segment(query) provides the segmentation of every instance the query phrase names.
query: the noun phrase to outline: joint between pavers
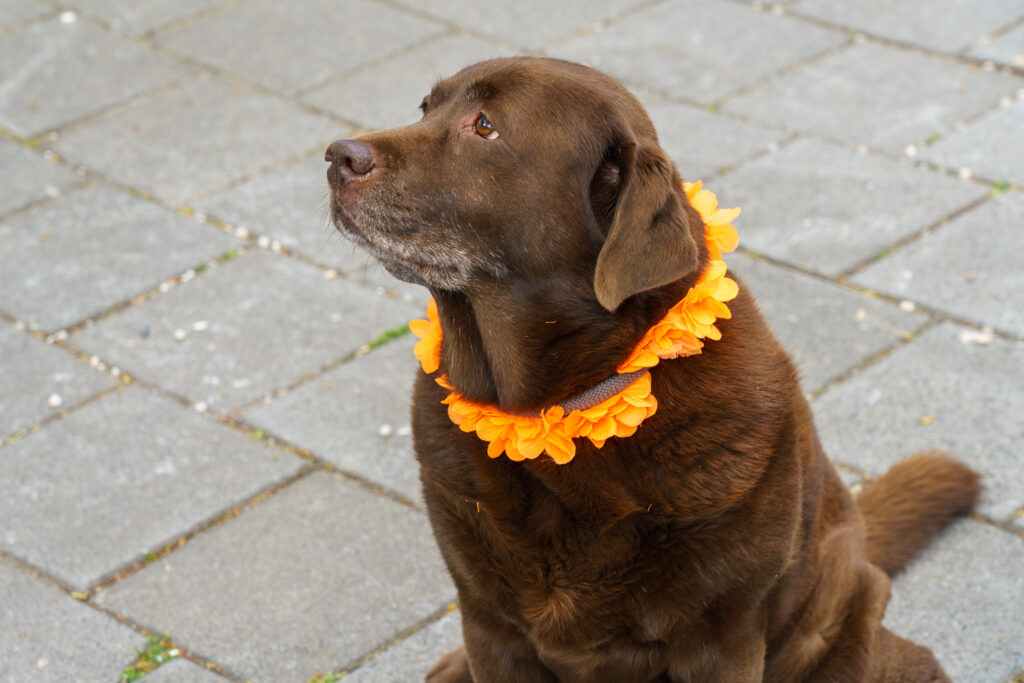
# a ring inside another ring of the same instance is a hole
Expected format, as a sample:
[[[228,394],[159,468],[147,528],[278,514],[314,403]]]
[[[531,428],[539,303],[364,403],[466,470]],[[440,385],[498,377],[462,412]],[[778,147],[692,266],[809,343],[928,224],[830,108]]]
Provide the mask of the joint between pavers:
[[[814,54],[787,64],[777,70],[767,74],[755,82],[732,91],[713,101],[709,106],[718,110],[730,102],[778,80],[798,72],[803,69],[829,57],[851,49],[856,46],[856,42],[852,37],[845,42],[828,47]]]
[[[28,28],[34,25],[55,19],[58,15],[59,9],[54,7],[50,6],[48,11],[36,17],[8,24],[0,28],[0,39],[6,36]]]
[[[458,603],[450,603],[435,611],[402,630],[390,638],[380,643],[365,653],[343,665],[342,667],[331,672],[335,675],[347,676],[402,642],[434,624],[455,611],[458,607]]]
[[[409,54],[418,49],[427,46],[445,39],[454,37],[463,32],[451,27],[445,26],[445,30],[436,34],[432,34],[410,44],[405,45],[380,57],[358,65],[350,69],[329,76],[308,86],[301,88],[291,95],[297,99],[302,99],[313,91],[323,87],[357,75],[362,72],[369,70]],[[357,127],[361,129],[369,129],[365,124],[359,123]]]
[[[312,464],[307,463],[297,471],[280,480],[274,481],[241,501],[224,510],[220,510],[197,523],[156,549],[143,554],[142,558],[129,563],[106,574],[87,590],[87,600],[93,600],[96,596],[143,569],[166,558],[179,548],[183,547],[199,535],[205,533],[242,514],[246,511],[262,503],[319,469]]]
[[[19,441],[53,423],[63,419],[91,404],[121,389],[131,381],[122,381],[122,382],[95,393],[80,401],[58,411],[35,423],[6,436],[0,437],[0,450]]]
[[[844,270],[837,275],[837,280],[841,282],[847,281],[869,267],[882,260],[917,242],[921,239],[935,232],[956,219],[980,207],[990,201],[992,195],[988,194],[973,200],[913,233],[907,235],[888,245],[881,251],[863,260]]]
[[[491,44],[497,47],[523,54],[541,54],[536,50],[531,50],[520,45],[503,40],[493,35],[483,34],[464,26],[404,4],[397,3],[392,0],[369,0],[377,4],[416,18],[437,24],[446,28]]]
[[[849,32],[854,39],[855,43],[871,42],[897,49],[915,52],[922,55],[959,63],[978,68],[984,68],[986,63],[994,65],[990,70],[1017,76],[1022,74],[1009,67],[1001,67],[986,59],[973,57],[963,54],[963,51],[971,48],[970,44],[960,48],[955,52],[943,52],[938,50],[876,34],[870,31],[850,26],[818,17],[807,15],[800,12],[798,5],[787,11],[786,15],[818,27]]]
[[[629,17],[634,16],[663,4],[668,0],[649,0],[627,8],[615,14],[592,23],[578,27],[573,33],[555,38],[543,45],[539,52],[545,54],[581,37],[585,37],[612,27],[620,23]]]

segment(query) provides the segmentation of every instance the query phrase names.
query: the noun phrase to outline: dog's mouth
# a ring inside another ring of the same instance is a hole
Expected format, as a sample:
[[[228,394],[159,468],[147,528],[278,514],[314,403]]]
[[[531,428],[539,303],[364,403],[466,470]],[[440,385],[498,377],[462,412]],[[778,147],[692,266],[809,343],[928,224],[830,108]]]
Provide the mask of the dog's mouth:
[[[405,229],[394,233],[377,229],[373,226],[373,220],[355,207],[347,207],[335,198],[331,201],[331,213],[332,223],[339,232],[373,257],[393,276],[402,281],[429,287],[456,290],[464,286],[469,276],[468,264],[462,263],[462,259],[447,253],[443,245],[426,239],[423,230]]]

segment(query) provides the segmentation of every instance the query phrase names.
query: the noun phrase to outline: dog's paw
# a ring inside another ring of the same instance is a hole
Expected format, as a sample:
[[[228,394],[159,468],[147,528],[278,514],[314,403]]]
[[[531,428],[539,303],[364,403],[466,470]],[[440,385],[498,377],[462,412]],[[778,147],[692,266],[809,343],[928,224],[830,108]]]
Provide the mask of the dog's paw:
[[[470,671],[468,658],[463,647],[443,655],[426,676],[426,683],[473,683],[473,679]]]

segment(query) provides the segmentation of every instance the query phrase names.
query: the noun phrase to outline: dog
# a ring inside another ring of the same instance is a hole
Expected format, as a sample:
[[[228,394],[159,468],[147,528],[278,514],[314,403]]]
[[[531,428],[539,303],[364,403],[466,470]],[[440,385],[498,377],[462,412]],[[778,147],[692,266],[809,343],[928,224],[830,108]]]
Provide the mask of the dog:
[[[657,408],[632,430],[600,438],[565,438],[541,453],[527,438],[507,447],[461,425],[455,404],[507,416],[509,422],[563,416],[608,382],[646,333],[705,278],[714,258],[702,218],[640,103],[617,81],[589,67],[553,59],[516,57],[481,62],[437,83],[422,102],[423,119],[412,125],[333,142],[325,153],[333,223],[396,277],[429,288],[441,333],[432,361],[426,348],[413,393],[414,444],[430,523],[458,592],[465,646],[444,656],[426,678],[433,682],[535,682],[948,681],[930,650],[896,636],[881,626],[892,574],[902,568],[936,530],[971,507],[980,491],[973,470],[938,452],[911,456],[852,497],[823,452],[791,361],[773,336],[742,281],[699,352],[663,361],[645,371]]]

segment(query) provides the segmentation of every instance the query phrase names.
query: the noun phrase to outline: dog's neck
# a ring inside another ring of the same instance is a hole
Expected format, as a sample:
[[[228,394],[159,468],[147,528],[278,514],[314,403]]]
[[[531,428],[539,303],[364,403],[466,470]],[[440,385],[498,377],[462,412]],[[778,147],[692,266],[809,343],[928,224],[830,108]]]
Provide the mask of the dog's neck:
[[[475,283],[470,294],[433,290],[443,333],[441,366],[452,386],[469,401],[492,405],[511,413],[530,413],[562,401],[594,387],[616,373],[616,367],[629,353],[650,325],[657,321],[689,288],[697,277],[683,279],[675,286],[635,297],[611,314],[598,304],[588,279],[582,276],[574,278],[560,274],[556,282],[540,282],[528,287],[520,283],[488,281]]]

